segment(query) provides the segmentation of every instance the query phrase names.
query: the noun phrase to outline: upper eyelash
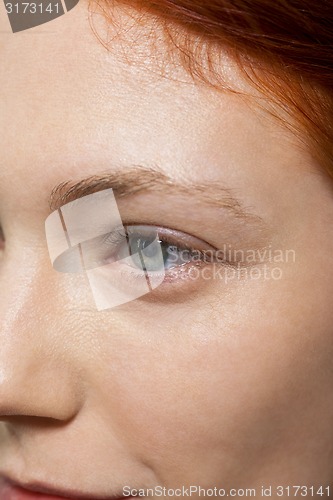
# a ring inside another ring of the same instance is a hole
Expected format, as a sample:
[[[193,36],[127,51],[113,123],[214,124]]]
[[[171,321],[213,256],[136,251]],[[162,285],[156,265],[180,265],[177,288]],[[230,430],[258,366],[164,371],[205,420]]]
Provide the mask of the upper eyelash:
[[[120,243],[126,240],[126,234],[124,226],[119,226],[111,230],[113,231],[104,235],[101,243],[104,244],[109,244],[111,243],[115,245],[115,246]]]
[[[102,241],[102,244],[112,244],[116,248],[120,244],[127,240],[127,236],[135,235],[136,234],[140,235],[140,231],[134,229],[129,231],[129,228],[139,228],[144,226],[130,224],[132,225],[119,226],[105,236]],[[180,243],[176,241],[176,238],[172,238],[168,235],[161,235],[160,240],[164,243],[176,246],[180,250],[186,250],[190,252],[195,252],[200,255],[204,258],[204,252],[197,249],[190,245],[183,244],[184,242]]]

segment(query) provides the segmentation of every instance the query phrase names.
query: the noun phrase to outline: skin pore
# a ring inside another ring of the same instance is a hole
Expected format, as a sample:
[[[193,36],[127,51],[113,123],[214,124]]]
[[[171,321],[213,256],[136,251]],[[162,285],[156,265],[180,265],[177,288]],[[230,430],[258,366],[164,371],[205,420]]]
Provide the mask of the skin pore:
[[[45,482],[59,488],[80,489],[92,498],[120,496],[125,485],[137,488],[199,485],[206,488],[259,488],[263,485],[333,485],[333,369],[333,283],[330,272],[333,266],[333,210],[332,187],[308,153],[281,123],[235,94],[217,91],[193,79],[178,65],[166,61],[161,76],[158,65],[165,48],[162,43],[152,51],[146,26],[134,23],[129,11],[120,6],[114,10],[114,24],[95,14],[97,29],[110,41],[108,51],[91,31],[85,1],[68,14],[46,25],[13,35],[9,30],[5,11],[1,10],[1,96],[0,223],[4,237],[0,249],[0,346],[0,474],[24,483]],[[268,276],[245,275],[240,279],[202,279],[168,283],[146,296],[112,310],[96,311],[84,276],[58,273],[50,265],[43,224],[51,211],[48,201],[57,184],[113,174],[108,186],[120,191],[117,200],[124,224],[152,225],[172,230],[178,235],[189,235],[217,249],[229,244],[232,249],[294,251],[295,258],[251,263],[247,268],[268,269]],[[120,188],[131,178],[144,185],[153,171],[162,174],[158,186],[124,194]],[[224,77],[240,89],[246,85],[233,62],[225,56]],[[189,188],[192,184],[222,188],[212,204]],[[230,207],[231,200],[250,217],[239,217]],[[278,266],[282,277],[273,279],[272,270]],[[125,28],[117,38],[119,24]]]

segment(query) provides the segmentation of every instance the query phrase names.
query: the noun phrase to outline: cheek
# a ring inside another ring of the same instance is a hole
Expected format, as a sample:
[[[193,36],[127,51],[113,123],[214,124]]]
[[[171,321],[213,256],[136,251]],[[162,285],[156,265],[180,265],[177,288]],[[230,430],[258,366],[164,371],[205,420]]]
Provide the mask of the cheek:
[[[227,295],[215,295],[224,298],[209,308],[198,297],[189,312],[180,306],[173,307],[165,323],[161,322],[161,316],[151,312],[141,332],[133,325],[141,323],[137,319],[117,339],[117,346],[104,347],[102,367],[97,385],[102,408],[108,410],[114,428],[123,436],[129,449],[158,472],[158,477],[164,482],[217,485],[234,487],[246,469],[249,478],[257,475],[260,462],[273,460],[281,449],[285,455],[295,439],[309,438],[319,413],[328,419],[321,422],[324,430],[329,419],[327,409],[333,408],[331,393],[333,378],[329,369],[333,344],[327,304],[325,304],[325,318],[318,313],[317,293],[304,282],[304,272],[296,267],[281,281],[252,281],[234,285]],[[327,297],[326,285],[321,292]]]
[[[182,484],[195,479],[205,482],[215,480],[217,476],[213,472],[221,462],[220,454],[228,440],[222,431],[226,402],[224,397],[222,372],[219,366],[221,361],[212,355],[216,346],[210,345],[203,346],[190,341],[190,334],[185,334],[183,339],[179,338],[179,332],[175,333],[176,343],[171,331],[160,332],[167,340],[160,341],[153,346],[137,346],[136,352],[127,352],[125,365],[116,372],[117,381],[116,390],[108,395],[111,407],[116,403],[117,409],[113,417],[113,424],[121,435],[125,437],[126,445],[145,463],[156,471],[161,484]],[[114,379],[112,385],[115,389]]]

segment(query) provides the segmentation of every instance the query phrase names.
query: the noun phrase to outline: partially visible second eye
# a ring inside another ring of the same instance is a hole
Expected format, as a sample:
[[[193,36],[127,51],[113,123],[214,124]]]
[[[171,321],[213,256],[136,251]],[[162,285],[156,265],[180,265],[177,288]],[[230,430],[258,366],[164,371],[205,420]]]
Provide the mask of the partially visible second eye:
[[[0,251],[4,249],[5,245],[5,239],[3,231],[1,227],[0,228]]]

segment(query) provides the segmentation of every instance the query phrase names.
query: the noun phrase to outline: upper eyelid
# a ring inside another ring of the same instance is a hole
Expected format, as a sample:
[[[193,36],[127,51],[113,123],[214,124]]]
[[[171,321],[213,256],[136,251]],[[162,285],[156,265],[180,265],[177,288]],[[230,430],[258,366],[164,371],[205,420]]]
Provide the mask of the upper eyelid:
[[[146,228],[146,227],[155,229],[160,230],[164,233],[165,237],[175,240],[178,237],[180,241],[186,242],[188,240],[192,240],[193,244],[201,247],[207,249],[207,247],[212,250],[218,250],[215,246],[210,244],[210,243],[203,239],[193,235],[185,231],[157,224],[149,224],[128,222],[125,224],[124,222],[124,227],[139,227]]]
[[[107,234],[103,236],[102,240],[102,244],[111,243],[116,243],[114,244],[120,243],[127,240],[127,237],[130,237],[134,235],[141,235],[149,237],[148,231],[154,234],[154,232],[159,233],[158,229],[161,227],[150,225],[137,224],[133,224],[127,225],[127,224],[121,227],[117,227]],[[145,235],[145,230],[148,232]],[[164,238],[167,239],[167,237]],[[176,238],[173,239],[176,240]]]
[[[209,250],[215,252],[217,248],[204,241],[199,239],[196,237],[181,231],[159,226],[140,224],[135,224],[124,224],[124,226],[115,228],[112,232],[108,233],[103,239],[101,244],[104,245],[112,244],[115,248],[120,244],[127,242],[127,234],[129,237],[132,235],[143,233],[147,230],[159,232],[161,241],[176,247],[181,250],[195,251],[199,253]],[[170,232],[166,235],[161,234],[161,230]],[[183,235],[183,238],[179,237]]]

